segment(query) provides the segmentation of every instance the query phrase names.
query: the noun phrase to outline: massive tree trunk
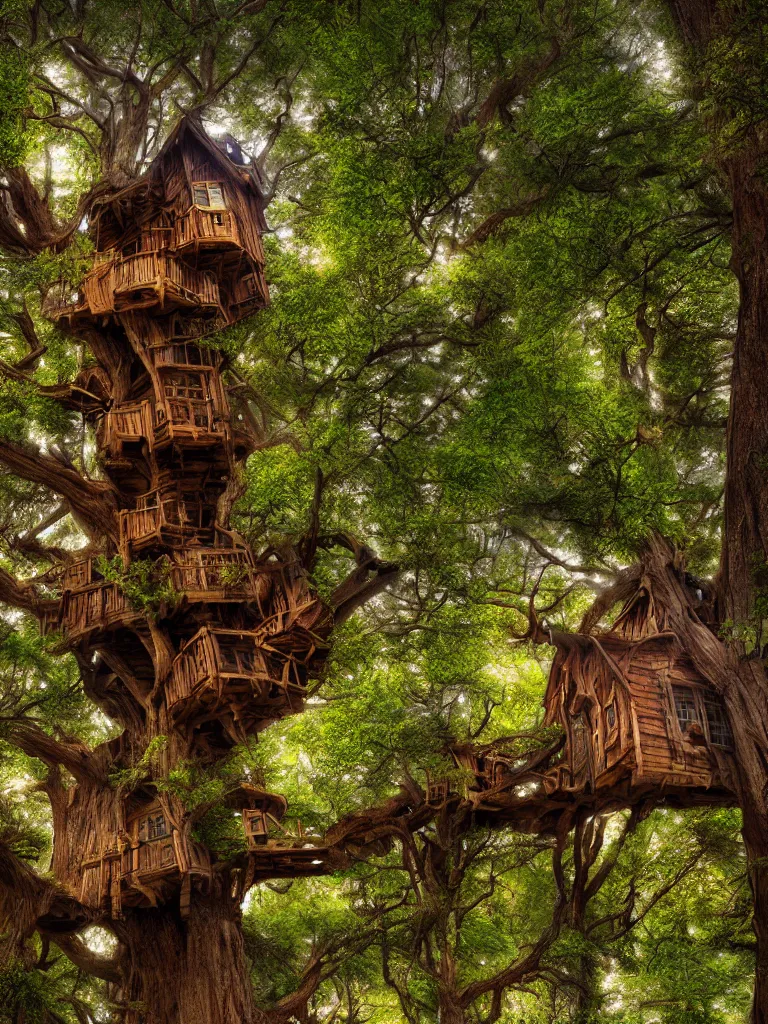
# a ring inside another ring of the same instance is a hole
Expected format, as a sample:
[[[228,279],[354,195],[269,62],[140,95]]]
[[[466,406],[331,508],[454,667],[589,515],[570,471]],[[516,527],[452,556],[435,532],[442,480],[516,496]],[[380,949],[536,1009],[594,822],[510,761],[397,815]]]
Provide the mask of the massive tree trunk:
[[[714,158],[730,193],[733,214],[732,267],[739,284],[739,317],[733,355],[727,449],[724,534],[717,592],[719,619],[725,623],[726,645],[715,651],[700,633],[710,655],[705,660],[722,691],[733,727],[737,754],[741,805],[754,906],[754,927],[757,939],[757,967],[752,1016],[753,1024],[768,1024],[768,681],[763,655],[762,623],[768,580],[768,402],[766,398],[766,365],[768,361],[768,190],[768,150],[763,129],[758,123],[748,130],[731,128],[748,123],[753,113],[737,105],[750,102],[748,89],[741,95],[718,96],[709,77],[710,44],[722,44],[717,60],[731,59],[730,75],[752,74],[750,48],[758,52],[760,12],[748,18],[748,5],[710,0],[670,0],[671,13],[691,59],[691,73],[698,95],[710,93]],[[723,148],[715,136],[725,129]]]
[[[197,894],[191,905],[188,920],[182,921],[177,907],[171,905],[135,912],[120,925],[118,934],[125,947],[128,967],[126,981],[115,994],[117,1002],[130,1007],[124,1019],[126,1024],[252,1024],[263,1017],[254,1008],[251,982],[245,957],[239,907],[234,905],[222,878],[205,895]]]
[[[743,152],[727,161],[734,216],[732,265],[739,282],[740,307],[732,370],[725,497],[725,524],[718,592],[722,618],[748,631],[750,651],[740,641],[733,644],[728,653],[737,681],[730,696],[726,694],[738,743],[745,843],[747,847],[754,904],[754,925],[758,943],[753,1019],[756,1024],[768,1023],[768,682],[763,654],[763,614],[768,581],[768,401],[766,394],[766,365],[768,361],[768,193],[765,177],[768,153]]]

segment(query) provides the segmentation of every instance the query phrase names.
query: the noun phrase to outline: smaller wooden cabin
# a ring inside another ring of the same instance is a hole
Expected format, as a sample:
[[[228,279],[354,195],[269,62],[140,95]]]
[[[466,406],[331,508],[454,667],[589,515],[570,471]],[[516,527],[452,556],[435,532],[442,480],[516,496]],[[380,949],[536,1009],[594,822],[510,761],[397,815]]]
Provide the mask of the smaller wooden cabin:
[[[547,725],[560,724],[566,736],[561,762],[542,776],[547,793],[608,793],[641,796],[645,793],[662,794],[680,804],[730,802],[734,788],[732,735],[722,701],[708,679],[702,678],[672,632],[657,627],[664,622],[654,612],[652,596],[642,587],[626,606],[612,628],[599,634],[575,635],[560,644],[552,666],[545,699]]]
[[[188,906],[190,886],[204,884],[211,876],[211,863],[207,849],[189,838],[174,817],[167,803],[144,793],[129,797],[124,812],[124,824],[105,839],[95,833],[81,865],[82,879],[79,898],[85,905],[109,908],[114,917],[121,917],[122,907],[153,906],[166,901],[181,891],[182,911]]]
[[[242,808],[242,823],[249,849],[255,849],[267,845],[270,841],[270,832],[281,829],[280,822],[287,809],[287,802],[283,796],[256,789],[251,786],[242,786],[240,790],[244,798],[243,803],[248,804]]]
[[[243,157],[239,147],[224,145],[209,137],[195,118],[185,117],[177,125],[143,177],[118,193],[95,200],[90,213],[90,232],[96,247],[93,267],[76,288],[63,281],[49,290],[44,305],[45,314],[71,329],[141,310],[152,310],[155,315],[187,310],[197,315],[219,316],[227,323],[269,303],[261,236],[266,227],[258,172],[252,164],[235,162]]]

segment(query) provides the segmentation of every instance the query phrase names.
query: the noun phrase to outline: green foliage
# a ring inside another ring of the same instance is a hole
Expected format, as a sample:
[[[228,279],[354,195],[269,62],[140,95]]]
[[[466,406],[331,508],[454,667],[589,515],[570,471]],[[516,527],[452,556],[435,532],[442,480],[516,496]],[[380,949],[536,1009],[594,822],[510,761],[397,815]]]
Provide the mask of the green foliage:
[[[104,579],[117,585],[135,609],[155,614],[164,606],[173,606],[179,597],[172,584],[170,564],[165,560],[135,559],[126,567],[121,556],[117,555],[110,560],[100,555],[96,563],[98,571],[103,575]]]

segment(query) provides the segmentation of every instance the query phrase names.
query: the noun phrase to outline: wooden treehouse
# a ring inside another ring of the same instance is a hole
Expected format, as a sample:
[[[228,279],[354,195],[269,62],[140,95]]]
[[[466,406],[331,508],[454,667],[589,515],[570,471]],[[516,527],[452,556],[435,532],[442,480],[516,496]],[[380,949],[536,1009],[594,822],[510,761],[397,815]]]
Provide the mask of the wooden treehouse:
[[[699,674],[672,631],[666,628],[665,616],[644,584],[626,604],[611,629],[591,634],[554,635],[557,648],[545,696],[545,726],[560,726],[564,734],[563,749],[554,757],[542,756],[525,763],[519,752],[499,744],[453,751],[458,764],[476,776],[469,795],[479,812],[508,813],[523,825],[528,820],[540,822],[559,809],[585,802],[594,807],[617,808],[650,799],[676,806],[733,804],[735,771],[732,734],[722,701],[709,680]]]
[[[181,892],[182,912],[188,906],[191,887],[205,885],[211,877],[211,859],[206,849],[189,837],[173,814],[168,803],[151,796],[130,797],[124,810],[124,821],[110,834],[102,836],[95,832],[81,865],[81,886],[78,898],[87,905],[108,909],[113,917],[120,917],[124,907],[156,906]]]
[[[127,570],[138,560],[153,562],[173,593],[149,612],[136,609],[118,584],[105,579],[95,556],[73,560],[64,565],[60,598],[40,604],[41,629],[61,633],[89,670],[89,683],[107,708],[129,706],[139,719],[159,717],[163,731],[176,733],[177,747],[213,760],[280,717],[302,709],[308,681],[325,659],[330,610],[313,594],[301,566],[274,552],[258,562],[227,518],[240,473],[239,463],[252,451],[258,424],[216,343],[216,332],[268,303],[261,235],[265,227],[258,173],[232,141],[217,143],[188,117],[174,131],[141,179],[118,193],[98,198],[89,214],[89,232],[96,251],[83,281],[60,281],[47,292],[42,308],[61,328],[86,341],[93,357],[77,379],[77,401],[95,435],[100,463],[116,501],[114,528],[103,541],[106,556],[120,555]],[[194,891],[209,884],[215,858],[193,839],[183,812],[168,795],[142,789],[125,800],[105,829],[92,835],[77,872],[82,902],[121,917],[126,908],[150,907],[177,898],[183,915]],[[234,806],[244,829],[243,880],[310,875],[326,871],[333,854],[279,824],[286,806],[281,797],[251,791]],[[233,413],[230,391],[239,402]]]
[[[581,638],[572,647],[559,649],[553,665],[545,699],[547,724],[560,724],[567,735],[562,764],[554,768],[544,784],[553,791],[607,791],[619,786],[640,797],[644,792],[663,793],[676,802],[731,802],[734,790],[733,739],[722,701],[710,682],[699,674],[671,631],[664,628],[663,616],[648,589],[641,587],[608,631]]]
[[[257,173],[251,164],[239,163],[243,155],[213,141],[192,118],[184,118],[170,136],[142,179],[119,192],[95,203],[90,216],[90,234],[96,248],[93,265],[83,281],[73,285],[63,280],[48,293],[43,309],[47,316],[75,332],[98,326],[117,316],[143,310],[157,316],[186,310],[211,323],[233,321],[268,303],[261,235],[264,229],[263,202]]]

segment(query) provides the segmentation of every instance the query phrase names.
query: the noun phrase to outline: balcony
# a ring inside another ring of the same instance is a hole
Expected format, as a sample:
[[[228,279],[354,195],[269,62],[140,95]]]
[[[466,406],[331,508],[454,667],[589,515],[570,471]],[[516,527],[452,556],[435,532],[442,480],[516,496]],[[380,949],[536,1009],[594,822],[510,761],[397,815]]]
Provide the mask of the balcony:
[[[217,403],[211,398],[194,398],[164,395],[156,404],[150,400],[117,406],[107,412],[104,418],[101,445],[109,460],[120,460],[128,454],[136,455],[139,447],[145,442],[150,450],[180,443],[190,447],[208,447],[221,445],[227,441],[229,431],[226,417],[222,415],[221,402]]]
[[[215,277],[210,273],[188,267],[178,260],[162,252],[140,252],[135,255],[121,258],[111,265],[107,287],[113,295],[113,311],[118,312],[125,310],[150,308],[158,305],[162,308],[183,307],[219,307],[219,290]]]
[[[215,506],[198,497],[185,498],[174,494],[162,498],[156,491],[139,497],[136,509],[120,511],[119,516],[120,546],[127,562],[130,554],[155,546],[168,547],[179,547],[191,544],[213,545],[214,539]]]
[[[277,656],[260,632],[203,628],[185,646],[174,661],[166,683],[166,703],[175,721],[202,721],[220,717],[233,742],[242,742],[247,735],[286,715],[301,710],[305,689],[291,669],[291,660]]]
[[[215,603],[261,601],[266,598],[271,587],[269,576],[255,569],[251,553],[248,549],[228,548],[184,549],[176,555],[176,560],[171,569],[171,579],[174,589],[183,595],[188,602]]]
[[[190,267],[163,248],[126,255],[110,250],[96,254],[92,268],[78,288],[63,280],[50,287],[42,306],[42,314],[56,321],[68,321],[70,325],[82,319],[157,307],[164,310],[197,308],[215,310],[220,306],[219,288],[214,274]]]
[[[218,350],[191,342],[175,341],[167,344],[157,344],[150,348],[151,356],[156,367],[204,368],[217,369],[222,361],[222,354]]]
[[[235,219],[227,209],[213,210],[193,206],[186,214],[175,221],[173,232],[173,249],[182,254],[208,252],[218,253],[229,250],[241,250],[242,246]]]

